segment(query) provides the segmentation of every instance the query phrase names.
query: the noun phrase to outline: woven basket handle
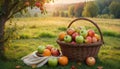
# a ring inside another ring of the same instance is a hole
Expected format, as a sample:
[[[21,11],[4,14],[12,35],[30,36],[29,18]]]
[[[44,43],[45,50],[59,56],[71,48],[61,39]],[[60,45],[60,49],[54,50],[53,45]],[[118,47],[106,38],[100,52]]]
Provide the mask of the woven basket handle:
[[[89,19],[85,18],[79,18],[75,19],[72,21],[70,23],[67,28],[68,28],[76,21],[80,20],[84,20],[88,21],[94,25],[94,27],[95,25],[98,30],[100,34],[102,44],[103,43],[104,44],[103,36],[99,27],[96,23]]]

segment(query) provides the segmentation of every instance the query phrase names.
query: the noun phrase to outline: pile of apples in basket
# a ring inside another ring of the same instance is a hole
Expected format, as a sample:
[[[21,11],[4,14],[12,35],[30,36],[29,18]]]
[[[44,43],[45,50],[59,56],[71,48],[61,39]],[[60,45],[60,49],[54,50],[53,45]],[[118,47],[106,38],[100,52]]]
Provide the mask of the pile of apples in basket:
[[[84,43],[88,44],[98,42],[100,40],[100,36],[98,34],[97,35],[93,29],[88,29],[88,30],[84,27],[80,26],[82,27],[72,28],[68,28],[66,32],[61,32],[59,35],[58,39],[61,41],[63,41],[67,43],[76,44],[80,44]]]

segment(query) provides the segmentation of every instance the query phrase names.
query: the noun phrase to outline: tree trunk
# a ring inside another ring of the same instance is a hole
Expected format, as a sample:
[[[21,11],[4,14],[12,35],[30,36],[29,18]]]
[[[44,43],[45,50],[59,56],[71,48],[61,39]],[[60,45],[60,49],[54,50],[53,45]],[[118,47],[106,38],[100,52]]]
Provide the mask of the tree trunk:
[[[4,51],[5,53],[4,44],[4,30],[6,19],[5,18],[1,18],[0,16],[0,59],[5,60],[6,59],[5,56]]]

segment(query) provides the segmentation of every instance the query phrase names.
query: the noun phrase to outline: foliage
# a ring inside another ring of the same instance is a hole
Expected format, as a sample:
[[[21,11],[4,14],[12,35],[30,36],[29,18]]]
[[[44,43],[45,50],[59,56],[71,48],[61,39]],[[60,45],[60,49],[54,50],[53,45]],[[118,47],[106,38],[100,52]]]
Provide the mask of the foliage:
[[[65,15],[64,11],[61,11],[60,14],[61,17],[65,17]]]
[[[87,17],[93,17],[97,16],[99,9],[97,5],[93,2],[88,2],[84,8],[83,13],[82,11],[82,16]]]
[[[109,36],[116,37],[120,38],[120,34],[112,31],[107,31],[107,30],[103,32],[104,37],[105,36]]]
[[[54,11],[53,14],[53,16],[60,16],[60,12],[58,11]]]
[[[98,15],[97,18],[103,18],[110,19],[114,18],[114,15],[110,14],[101,14],[103,15]]]
[[[73,17],[75,15],[74,10],[74,6],[70,6],[68,9],[68,15],[69,17]]]
[[[49,38],[54,38],[56,36],[53,34],[48,32],[44,32],[42,33],[37,37],[40,37],[47,38],[45,37]]]
[[[112,2],[109,7],[111,14],[113,14],[116,18],[120,18],[120,2]]]
[[[19,31],[22,30],[22,26],[21,28],[17,26],[19,25],[17,25],[15,21],[14,23],[11,19],[10,22],[6,28],[5,30],[5,34],[4,37],[8,39],[7,40],[5,43],[5,46],[12,46],[10,45],[13,40],[21,38],[19,36]]]
[[[85,5],[85,3],[80,3],[76,4],[76,5],[74,9],[74,13],[76,17],[81,17],[82,16],[82,12]]]
[[[96,0],[96,4],[98,5],[99,9],[99,14],[103,14],[103,10],[110,5],[113,0]],[[107,15],[109,13],[108,11]]]
[[[106,7],[102,10],[102,14],[109,14],[109,9],[110,8]]]
[[[65,27],[59,27],[58,30],[65,31],[68,29]]]
[[[46,1],[49,2],[54,0],[4,0],[0,2],[0,6],[1,10],[0,8],[0,14],[3,15],[4,14],[9,15],[8,18],[9,18],[16,14],[16,13],[21,11],[22,12],[21,10],[25,9],[24,10],[26,13],[26,7],[28,7],[28,6],[32,8],[35,6],[36,2],[39,2],[40,4],[40,6],[39,7],[41,11],[45,12],[47,10],[45,10],[43,5],[44,5]],[[5,6],[6,6],[6,7],[5,8]],[[41,9],[42,8],[44,9]]]

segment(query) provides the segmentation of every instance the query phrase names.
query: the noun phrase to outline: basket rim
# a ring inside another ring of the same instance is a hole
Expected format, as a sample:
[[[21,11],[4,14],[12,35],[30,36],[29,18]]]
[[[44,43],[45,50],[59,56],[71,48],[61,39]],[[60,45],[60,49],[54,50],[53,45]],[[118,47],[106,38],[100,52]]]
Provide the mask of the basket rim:
[[[75,44],[67,43],[63,41],[61,41],[58,39],[55,41],[61,46],[66,45],[64,46],[73,47],[89,47],[100,46],[104,43],[100,41],[93,43],[88,44],[84,43],[80,44]]]

